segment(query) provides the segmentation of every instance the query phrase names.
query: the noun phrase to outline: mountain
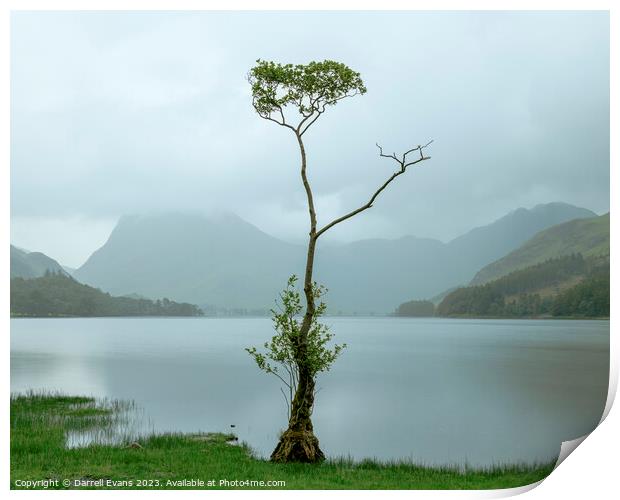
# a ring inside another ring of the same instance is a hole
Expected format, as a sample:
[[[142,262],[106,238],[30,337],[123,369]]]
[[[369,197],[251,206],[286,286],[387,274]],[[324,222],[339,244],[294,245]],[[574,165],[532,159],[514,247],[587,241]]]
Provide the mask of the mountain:
[[[106,243],[89,258],[74,274],[75,279],[118,295],[135,293],[149,297],[167,296],[174,299],[217,308],[269,309],[291,273],[302,277],[306,250],[304,246],[287,243],[270,236],[236,216],[205,217],[200,215],[166,214],[162,215],[122,217]],[[478,228],[448,243],[409,236],[394,240],[370,239],[337,246],[326,245],[319,241],[315,262],[315,279],[329,288],[327,299],[330,313],[389,313],[396,304],[413,299],[422,299],[469,281],[477,270],[518,247],[540,230],[579,217],[593,217],[594,212],[565,204],[553,203],[535,207],[531,210],[519,209],[486,226]]]
[[[70,266],[62,265],[63,269],[67,274],[71,276],[74,272],[75,272],[76,268],[68,267]]]
[[[336,247],[318,247],[315,265],[315,280],[328,286],[329,292],[326,298],[331,313],[341,313],[384,314],[394,310],[394,298],[405,299],[426,297],[451,285],[462,275],[472,276],[467,270],[467,263],[454,259],[449,246],[437,240],[416,238],[410,235],[396,240],[376,239],[359,241]]]
[[[10,278],[19,277],[27,279],[43,276],[48,271],[65,273],[62,267],[58,262],[42,253],[38,252],[27,252],[10,244]]]
[[[580,254],[572,254],[548,260],[513,272],[485,284],[460,288],[448,294],[435,310],[437,316],[458,317],[528,317],[545,316],[593,317],[608,317],[610,304],[609,271],[609,262],[602,259],[593,257],[586,259]]]
[[[520,208],[510,213],[489,225],[477,228],[454,240],[449,243],[453,254],[466,261],[477,270],[489,263],[505,255],[521,245],[539,231],[570,220],[593,217],[597,215],[592,211],[567,204],[555,202],[547,204],[540,204],[531,209]],[[467,283],[471,278],[473,272],[467,276],[463,275],[462,281],[456,283]]]
[[[483,284],[508,274],[513,271],[531,266],[551,258],[579,253],[586,257],[608,257],[610,250],[610,213],[604,215],[574,220],[553,226],[538,233],[521,246],[500,259],[484,267],[475,275],[470,284],[475,285]]]
[[[446,244],[436,240],[421,239],[410,236],[395,240],[369,240],[351,243],[340,248],[327,250],[317,258],[316,275],[321,282],[327,283],[330,290],[329,303],[332,312],[337,312],[341,307],[344,311],[381,312],[393,311],[395,304],[411,300],[422,300],[430,297],[444,295],[446,290],[469,282],[475,273],[482,267],[520,246],[540,230],[569,220],[596,216],[595,212],[563,203],[550,203],[529,209],[521,208],[512,212],[488,225],[476,228]],[[396,302],[388,302],[396,297]]]
[[[122,297],[113,297],[97,289],[81,284],[65,274],[48,272],[44,276],[30,279],[16,278],[11,279],[11,316],[29,317],[58,316],[100,317],[107,316],[198,316],[202,315],[202,311],[194,305],[188,304],[181,304],[165,299],[155,301]]]
[[[95,286],[116,295],[126,295],[134,293],[151,298],[165,296],[192,303],[215,305],[219,307],[269,308],[286,282],[288,275],[296,271],[299,275],[303,255],[300,247],[283,242],[268,235],[236,216],[226,215],[213,217],[185,214],[164,214],[149,216],[126,216],[121,218],[103,247],[96,251],[73,275],[79,281]]]

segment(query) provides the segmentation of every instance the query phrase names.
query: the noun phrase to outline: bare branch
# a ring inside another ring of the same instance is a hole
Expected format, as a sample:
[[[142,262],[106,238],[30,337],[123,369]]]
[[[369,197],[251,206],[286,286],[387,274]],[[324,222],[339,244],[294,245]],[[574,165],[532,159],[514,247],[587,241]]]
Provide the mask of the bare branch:
[[[281,119],[281,121],[276,119],[271,116],[271,113],[265,113],[259,111],[255,104],[255,99],[253,99],[253,106],[258,115],[262,118],[273,122],[281,126],[289,128],[295,132],[295,128],[286,122],[283,111],[281,106],[277,106]]]
[[[313,117],[312,116],[312,114],[310,115],[300,123],[297,129],[301,137],[308,129],[321,115],[324,111],[324,106],[322,110],[316,110],[316,116],[310,120],[305,127],[301,130],[302,125],[306,122],[307,118]],[[314,115],[314,110],[313,113]]]
[[[284,397],[287,409],[287,418],[291,419],[290,418],[291,408],[291,404],[283,389],[280,386],[280,391]]]
[[[325,111],[328,104],[334,104],[339,101],[345,98],[352,97],[360,94],[359,91],[355,91],[352,93],[348,93],[343,95],[328,102],[323,101],[319,100],[323,97],[323,94],[319,95],[313,100],[311,100],[311,105],[313,109],[312,113],[308,115],[304,115],[304,119],[298,124],[297,131],[301,137],[310,127]],[[303,126],[305,123],[309,120],[307,119],[311,119],[304,128]],[[318,114],[312,118],[315,112]]]
[[[394,153],[390,155],[387,155],[383,153],[383,150],[381,146],[377,143],[376,142],[376,146],[379,148],[380,154],[381,157],[390,158],[391,158],[399,162],[399,160]]]
[[[376,144],[379,150],[379,156],[395,160],[399,164],[400,169],[393,173],[375,192],[371,197],[367,203],[356,209],[334,220],[316,232],[316,238],[334,226],[372,207],[375,200],[386,187],[396,178],[406,172],[407,167],[411,166],[426,160],[430,159],[430,156],[424,156],[423,150],[433,142],[432,140],[423,146],[420,145],[405,152],[399,160],[395,153],[388,155],[383,153],[382,147],[378,144]],[[411,161],[407,161],[407,156],[417,150],[421,156]]]
[[[270,373],[271,373],[276,376],[276,377],[280,379],[280,380],[285,386],[290,388],[289,382],[288,384],[285,379],[276,372],[272,370]]]

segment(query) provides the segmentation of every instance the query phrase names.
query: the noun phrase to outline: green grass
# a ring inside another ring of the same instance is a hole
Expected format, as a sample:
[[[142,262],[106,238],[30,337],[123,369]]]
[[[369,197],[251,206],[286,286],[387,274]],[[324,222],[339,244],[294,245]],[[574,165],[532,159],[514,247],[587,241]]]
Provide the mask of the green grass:
[[[18,481],[39,481],[47,479],[58,481],[48,484],[51,489],[63,489],[62,480],[91,481],[91,485],[78,487],[123,489],[127,488],[196,489],[190,484],[172,484],[167,481],[200,480],[205,482],[203,488],[258,488],[253,485],[235,485],[234,481],[286,481],[275,489],[487,489],[516,487],[540,481],[552,471],[553,464],[537,466],[498,466],[486,470],[426,467],[404,462],[379,463],[369,460],[358,462],[346,459],[329,460],[317,465],[303,464],[276,464],[254,457],[246,444],[231,445],[232,435],[216,434],[170,434],[154,435],[136,440],[140,446],[128,446],[132,441],[130,437],[117,445],[97,443],[84,447],[66,448],[67,433],[94,430],[104,431],[123,424],[123,413],[132,408],[131,404],[115,401],[102,401],[87,397],[50,394],[26,393],[11,396],[11,489],[22,489]],[[139,485],[138,480],[152,480],[150,485]],[[229,480],[229,484],[220,485],[219,480]],[[107,481],[125,482],[114,484]]]

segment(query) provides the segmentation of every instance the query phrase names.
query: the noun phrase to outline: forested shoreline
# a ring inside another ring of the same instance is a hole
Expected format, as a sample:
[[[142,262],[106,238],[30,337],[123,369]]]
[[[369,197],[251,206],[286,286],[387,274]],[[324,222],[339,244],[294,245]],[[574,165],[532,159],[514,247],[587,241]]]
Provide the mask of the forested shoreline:
[[[547,260],[536,265],[516,271],[486,284],[459,288],[447,294],[437,306],[431,309],[429,301],[411,301],[400,305],[395,312],[396,316],[496,318],[608,318],[610,313],[610,278],[608,257],[585,259],[580,253]]]
[[[186,303],[180,303],[164,298],[160,300],[152,300],[144,298],[122,297],[115,297],[98,289],[80,283],[66,274],[52,272],[48,271],[44,276],[32,279],[16,278],[11,279],[11,317],[108,317],[131,316],[203,316],[203,311],[195,305]]]

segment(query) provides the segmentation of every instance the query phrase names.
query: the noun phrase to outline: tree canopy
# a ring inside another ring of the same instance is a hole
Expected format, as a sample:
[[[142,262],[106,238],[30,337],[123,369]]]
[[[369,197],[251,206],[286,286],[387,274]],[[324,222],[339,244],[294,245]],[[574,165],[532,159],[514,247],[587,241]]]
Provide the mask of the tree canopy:
[[[259,59],[251,70],[248,77],[251,87],[254,108],[260,116],[296,130],[301,136],[315,120],[330,106],[345,98],[366,93],[366,88],[359,74],[344,64],[330,60],[319,62],[313,61],[304,65],[282,64],[271,61],[264,61]],[[292,106],[303,117],[296,127],[287,123],[283,109]]]

